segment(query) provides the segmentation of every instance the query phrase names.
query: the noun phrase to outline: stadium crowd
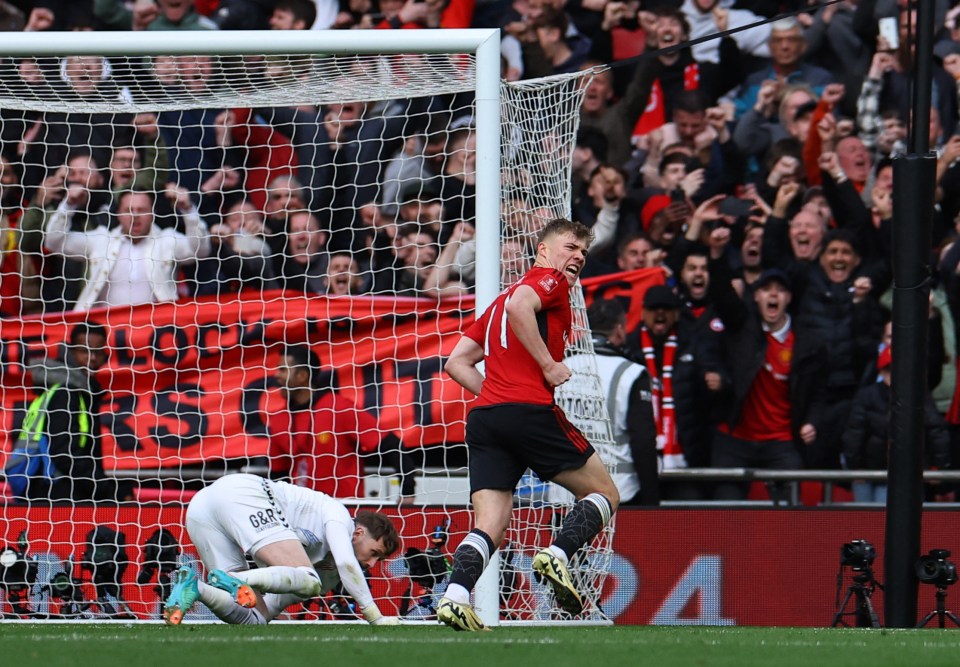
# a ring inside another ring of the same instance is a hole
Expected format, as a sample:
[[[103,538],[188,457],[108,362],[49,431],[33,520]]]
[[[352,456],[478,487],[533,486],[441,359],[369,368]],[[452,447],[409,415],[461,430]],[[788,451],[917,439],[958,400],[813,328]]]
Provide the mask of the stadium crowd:
[[[885,469],[889,433],[889,394],[893,155],[905,150],[914,14],[899,0],[849,0],[677,50],[638,55],[812,5],[804,0],[315,0],[0,0],[0,21],[10,30],[426,29],[500,27],[503,77],[512,81],[599,68],[585,90],[573,158],[571,216],[595,232],[584,277],[660,267],[670,288],[652,291],[643,302],[642,323],[617,345],[651,376],[651,427],[662,466]],[[301,294],[448,297],[471,293],[474,282],[475,135],[468,98],[452,95],[402,101],[249,109],[200,109],[150,113],[26,112],[0,108],[0,226],[4,234],[0,310],[5,318],[279,288]],[[960,2],[938,0],[930,142],[938,154],[930,328],[927,466],[946,469],[960,460],[960,404],[956,368],[960,297],[958,84],[960,77]],[[175,95],[200,94],[217,80],[218,60],[205,56],[167,56],[130,63],[95,56],[0,61],[3,79],[18,81],[29,94],[72,100],[132,99],[119,73]],[[514,200],[509,220],[520,232],[502,246],[505,285],[527,270],[533,249],[527,224],[557,215]],[[667,498],[745,498],[740,486],[698,487],[664,486]],[[263,80],[292,74],[264,59],[249,64]],[[855,485],[858,500],[882,499],[883,485]],[[953,500],[952,489],[930,486],[930,499]]]

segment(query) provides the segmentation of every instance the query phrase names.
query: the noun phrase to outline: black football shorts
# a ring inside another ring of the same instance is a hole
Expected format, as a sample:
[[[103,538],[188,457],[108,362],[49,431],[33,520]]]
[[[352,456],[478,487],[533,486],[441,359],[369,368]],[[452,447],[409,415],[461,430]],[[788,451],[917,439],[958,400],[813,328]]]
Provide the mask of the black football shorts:
[[[582,433],[567,418],[561,409],[554,405],[514,404],[501,404],[473,409],[468,415],[466,427],[466,438],[469,454],[469,469],[471,493],[482,489],[513,490],[526,469],[531,468],[542,480],[551,480],[561,472],[582,467],[594,452],[593,447]]]

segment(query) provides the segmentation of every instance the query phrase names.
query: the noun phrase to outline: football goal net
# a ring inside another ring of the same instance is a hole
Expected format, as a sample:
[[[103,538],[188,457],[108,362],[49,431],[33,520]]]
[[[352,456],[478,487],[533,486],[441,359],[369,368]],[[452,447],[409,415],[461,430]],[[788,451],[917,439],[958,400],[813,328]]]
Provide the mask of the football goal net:
[[[518,83],[502,83],[498,30],[5,34],[0,46],[0,258],[0,358],[5,509],[0,525],[0,604],[5,617],[157,619],[174,569],[197,558],[182,524],[186,503],[197,490],[226,474],[251,473],[282,478],[388,514],[399,526],[406,550],[371,574],[371,587],[385,612],[427,619],[444,586],[449,555],[469,529],[463,391],[442,373],[442,362],[472,318],[531,265],[537,230],[554,217],[569,217],[572,155],[586,73]],[[568,506],[550,501],[542,482],[531,475],[517,492],[517,511],[496,566],[477,591],[477,605],[487,623],[568,621],[530,571],[530,560],[551,538]],[[579,622],[608,622],[602,608],[613,526],[576,556],[571,567],[588,604]],[[604,396],[594,375],[570,384],[576,424],[595,419]],[[350,603],[335,593],[287,611],[289,619],[350,619]],[[571,352],[592,353],[582,294],[577,289]],[[608,424],[589,428],[599,452],[610,439]]]

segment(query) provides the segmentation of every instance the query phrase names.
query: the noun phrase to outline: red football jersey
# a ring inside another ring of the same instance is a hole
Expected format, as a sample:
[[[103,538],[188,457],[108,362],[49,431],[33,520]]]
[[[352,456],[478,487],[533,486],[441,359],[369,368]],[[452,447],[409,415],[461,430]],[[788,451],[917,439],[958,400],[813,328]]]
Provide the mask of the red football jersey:
[[[788,441],[792,439],[789,379],[792,363],[794,336],[792,329],[782,344],[771,333],[766,333],[767,345],[764,365],[757,374],[745,400],[740,419],[732,435],[743,440],[754,441],[771,440]]]
[[[480,395],[472,407],[508,403],[537,404],[549,405],[553,403],[555,390],[546,383],[539,365],[520,342],[507,321],[506,306],[516,289],[522,284],[533,288],[540,299],[542,307],[537,316],[539,331],[553,359],[562,361],[566,341],[570,333],[572,318],[569,300],[569,283],[562,273],[552,268],[534,267],[512,286],[503,292],[483,314],[464,334],[484,348],[485,378]]]

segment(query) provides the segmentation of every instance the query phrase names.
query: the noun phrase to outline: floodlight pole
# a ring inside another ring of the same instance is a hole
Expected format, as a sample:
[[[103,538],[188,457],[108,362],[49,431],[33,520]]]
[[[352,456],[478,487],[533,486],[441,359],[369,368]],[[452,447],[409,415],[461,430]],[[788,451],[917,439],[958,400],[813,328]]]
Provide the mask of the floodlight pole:
[[[930,265],[933,208],[936,182],[936,153],[929,153],[934,5],[934,0],[918,0],[914,60],[910,153],[894,159],[893,300],[893,321],[891,411],[891,438],[888,461],[888,488],[884,559],[885,579],[885,620],[888,627],[915,627],[917,620],[917,581],[913,567],[919,555],[923,497],[922,462],[924,438],[923,417],[927,378],[927,356]]]

